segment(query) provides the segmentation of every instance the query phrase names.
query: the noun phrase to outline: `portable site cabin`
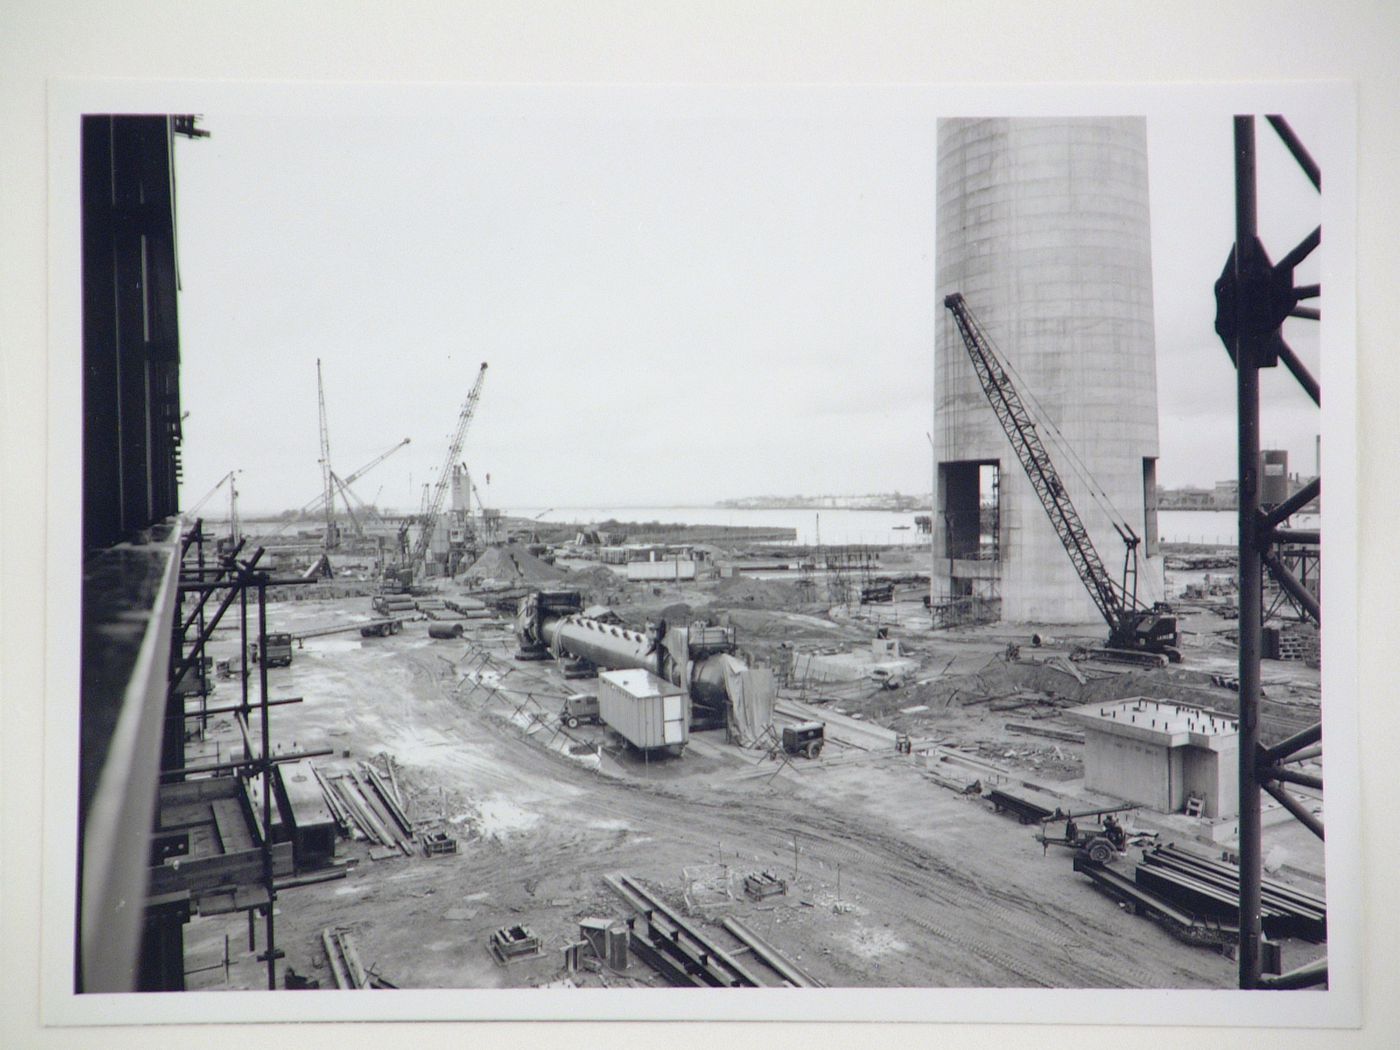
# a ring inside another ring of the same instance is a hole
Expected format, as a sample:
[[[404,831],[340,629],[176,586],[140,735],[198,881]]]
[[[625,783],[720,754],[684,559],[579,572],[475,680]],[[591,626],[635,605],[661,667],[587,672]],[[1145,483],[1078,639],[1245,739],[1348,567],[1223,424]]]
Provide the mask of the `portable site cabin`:
[[[598,701],[601,720],[639,750],[647,751],[666,748],[679,756],[688,739],[690,698],[687,691],[643,669],[628,669],[599,673]]]

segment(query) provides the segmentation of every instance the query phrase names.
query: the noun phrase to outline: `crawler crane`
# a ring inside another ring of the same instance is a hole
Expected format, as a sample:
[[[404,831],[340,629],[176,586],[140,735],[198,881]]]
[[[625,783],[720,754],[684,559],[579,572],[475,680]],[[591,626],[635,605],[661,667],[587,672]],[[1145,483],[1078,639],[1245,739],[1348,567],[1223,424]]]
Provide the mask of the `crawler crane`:
[[[1177,622],[1169,607],[1159,602],[1150,607],[1138,600],[1136,561],[1140,538],[1125,524],[1114,523],[1126,547],[1122,582],[1111,579],[1066,489],[1031,416],[998,355],[959,292],[946,297],[943,304],[952,313],[983,390],[1080,579],[1110,630],[1103,655],[1134,661],[1161,663],[1163,658],[1179,663]]]

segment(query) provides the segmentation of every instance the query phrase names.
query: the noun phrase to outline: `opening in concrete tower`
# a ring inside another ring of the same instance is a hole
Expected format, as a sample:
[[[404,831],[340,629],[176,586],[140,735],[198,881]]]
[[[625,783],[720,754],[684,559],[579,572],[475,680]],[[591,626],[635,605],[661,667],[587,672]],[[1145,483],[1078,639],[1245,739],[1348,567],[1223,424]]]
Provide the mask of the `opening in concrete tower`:
[[[946,560],[948,585],[943,617],[950,623],[984,622],[998,618],[995,603],[999,595],[1001,544],[1000,485],[1000,460],[969,460],[946,462],[938,464],[938,513],[943,525],[940,536],[943,556]]]
[[[1144,457],[1142,461],[1143,465],[1143,502],[1144,510],[1143,555],[1148,558],[1158,555],[1159,536],[1158,531],[1158,504],[1156,474],[1156,457]]]

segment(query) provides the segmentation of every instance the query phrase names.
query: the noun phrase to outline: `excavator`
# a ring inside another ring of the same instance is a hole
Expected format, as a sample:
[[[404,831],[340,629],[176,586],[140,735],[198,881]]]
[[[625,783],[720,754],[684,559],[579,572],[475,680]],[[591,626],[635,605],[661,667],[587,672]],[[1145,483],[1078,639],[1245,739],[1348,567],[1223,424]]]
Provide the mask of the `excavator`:
[[[959,292],[947,296],[943,302],[953,317],[984,392],[1079,577],[1110,631],[1104,648],[1095,653],[1106,658],[1159,665],[1180,660],[1178,623],[1169,606],[1161,601],[1148,606],[1137,598],[1137,552],[1140,539],[1126,523],[1113,523],[1126,547],[1122,582],[1110,577],[1079,515],[1032,418],[1001,359]]]

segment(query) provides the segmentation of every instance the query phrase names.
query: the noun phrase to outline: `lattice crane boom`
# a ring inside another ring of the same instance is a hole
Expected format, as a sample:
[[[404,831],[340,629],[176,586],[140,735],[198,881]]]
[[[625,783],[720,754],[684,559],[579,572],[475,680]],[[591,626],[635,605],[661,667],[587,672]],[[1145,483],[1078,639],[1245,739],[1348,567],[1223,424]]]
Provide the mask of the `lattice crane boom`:
[[[482,513],[486,508],[486,504],[475,484],[474,480],[471,475],[465,464],[462,464],[472,498],[475,500],[478,514]]]
[[[324,502],[325,524],[325,546],[328,550],[336,545],[334,514],[334,483],[332,477],[328,432],[321,364],[319,357],[316,362],[317,367],[320,455],[320,461],[323,483],[322,498]]]
[[[348,486],[366,474],[400,449],[410,443],[410,438],[404,438],[400,442],[383,452],[344,478],[337,478],[340,484]],[[300,517],[320,511],[327,501],[326,494],[324,490],[303,505],[296,516]],[[286,528],[285,524],[279,528]]]
[[[1112,638],[1120,638],[1131,625],[1135,609],[1125,592],[1109,575],[1070,497],[1032,419],[1000,359],[959,292],[945,297],[944,305],[953,315],[983,390],[1076,571],[1101,615],[1109,626]]]
[[[410,438],[406,437],[399,442],[357,469],[340,481],[347,486],[351,485],[392,455],[411,442]]]
[[[453,466],[459,461],[463,441],[477,407],[488,364],[483,362],[478,373],[476,380],[464,403],[430,502],[420,518],[420,529],[410,562],[416,573],[419,566],[425,563],[428,550],[438,517],[441,512],[450,483]]]
[[[237,472],[236,470],[232,470],[226,474],[206,493],[192,506],[183,513],[190,517],[194,517],[207,501],[214,496],[217,491],[226,483],[231,481]]]

